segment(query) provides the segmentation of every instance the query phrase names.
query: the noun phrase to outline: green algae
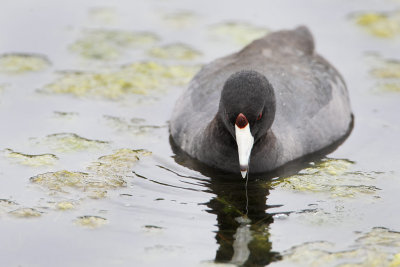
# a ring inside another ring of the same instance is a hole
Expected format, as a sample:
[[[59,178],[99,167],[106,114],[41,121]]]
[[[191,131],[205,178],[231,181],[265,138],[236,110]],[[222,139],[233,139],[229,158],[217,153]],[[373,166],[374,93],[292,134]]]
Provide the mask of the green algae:
[[[385,92],[400,93],[400,81],[396,83],[386,83],[379,85],[380,89]]]
[[[363,28],[369,33],[374,36],[382,38],[392,38],[400,35],[400,10],[390,12],[369,12],[361,13],[354,15],[355,23]]]
[[[343,159],[324,159],[313,166],[302,170],[298,174],[288,177],[275,180],[271,182],[272,187],[300,192],[309,192],[328,193],[331,197],[348,198],[352,198],[361,195],[374,195],[380,189],[372,185],[366,185],[366,183],[370,183],[374,181],[376,176],[380,175],[380,173],[371,173],[350,171],[353,162]]]
[[[74,222],[76,225],[88,228],[93,228],[91,229],[98,228],[107,224],[108,224],[108,220],[105,218],[98,216],[79,216]]]
[[[200,17],[196,14],[190,11],[178,11],[173,13],[165,14],[162,18],[163,20],[168,26],[179,29],[189,27],[196,23],[196,22],[199,18]]]
[[[73,202],[69,201],[61,201],[57,203],[56,202],[55,208],[56,206],[56,209],[64,211],[67,210],[75,209],[76,205]]]
[[[20,152],[16,152],[10,149],[5,149],[4,152],[5,152],[5,156],[20,164],[34,167],[47,166],[53,165],[57,163],[58,159],[59,160],[57,156],[53,154],[41,154],[35,155],[25,154]]]
[[[348,250],[339,251],[335,251],[335,247],[333,243],[323,241],[319,241],[307,243],[294,247],[284,253],[283,262],[293,263],[297,266],[356,266],[398,266],[400,257],[398,252],[400,248],[400,233],[392,231],[386,228],[376,227],[369,232],[364,234],[360,234],[361,236],[354,240],[353,244],[350,245]]]
[[[385,79],[390,78],[400,79],[400,61],[394,60],[389,60],[381,59],[379,63],[377,65],[379,66],[374,67],[371,71],[372,76],[373,76],[377,78],[381,78]]]
[[[129,119],[121,117],[119,117],[104,115],[103,117],[106,121],[107,125],[115,129],[118,133],[123,132],[128,132],[137,136],[144,135],[148,135],[146,134],[152,133],[156,130],[161,128],[165,128],[167,126],[150,125],[142,124],[146,121],[145,120],[138,118]]]
[[[243,22],[224,22],[211,26],[210,30],[212,35],[216,38],[222,40],[226,40],[234,43],[241,46],[249,44],[250,42],[254,40],[262,37],[269,33],[269,30],[263,27],[255,26],[249,23]]]
[[[42,214],[42,212],[35,210],[37,209],[29,208],[20,208],[9,212],[9,214],[15,217],[20,218],[29,218],[40,217]]]
[[[158,58],[164,59],[185,60],[192,60],[197,58],[201,56],[203,54],[188,45],[180,43],[175,43],[153,48],[148,51],[149,55]]]
[[[145,95],[157,90],[164,90],[172,86],[176,86],[183,85],[189,82],[198,69],[198,66],[169,65],[165,65],[153,62],[141,62],[123,66],[119,69],[100,71],[102,72],[65,72],[57,80],[52,83],[47,85],[43,90],[45,92],[63,94],[70,94],[79,97],[100,97],[115,100],[120,99],[127,94],[136,94]]]
[[[60,152],[73,152],[89,150],[94,149],[103,149],[107,146],[109,142],[105,141],[88,139],[73,133],[55,133],[57,134],[52,134],[40,139],[33,139],[36,144],[44,145],[55,151]]]
[[[75,53],[86,59],[97,60],[115,60],[123,56],[128,49],[137,48],[143,48],[156,43],[159,39],[158,35],[148,32],[134,32],[119,30],[114,30],[98,29],[96,30],[87,30],[83,32],[82,37],[69,46],[70,50]]]
[[[380,91],[385,92],[389,92],[396,93],[400,92],[400,61],[395,59],[387,59],[383,58],[377,54],[373,54],[368,56],[373,66],[370,71],[371,76],[375,78],[379,81],[376,86]]]
[[[68,119],[72,119],[77,117],[78,115],[79,117],[79,113],[75,112],[67,112],[59,111],[55,111],[53,112],[55,117],[57,118]]]
[[[13,53],[8,54],[4,54],[0,55],[0,72],[14,74],[20,74],[30,72],[34,72],[44,70],[50,66],[50,62],[45,56],[33,54]]]
[[[113,24],[118,21],[118,16],[116,8],[110,7],[94,7],[89,10],[88,15],[89,20],[97,24],[104,25],[108,25]]]
[[[67,193],[71,193],[74,189],[83,192],[87,197],[95,199],[104,198],[107,194],[107,190],[126,187],[127,183],[126,176],[130,173],[133,166],[141,157],[150,155],[150,152],[143,150],[119,149],[112,154],[100,157],[96,162],[92,162],[87,168],[87,172],[77,172],[64,170],[44,173],[30,178],[31,182],[39,185],[52,191]]]

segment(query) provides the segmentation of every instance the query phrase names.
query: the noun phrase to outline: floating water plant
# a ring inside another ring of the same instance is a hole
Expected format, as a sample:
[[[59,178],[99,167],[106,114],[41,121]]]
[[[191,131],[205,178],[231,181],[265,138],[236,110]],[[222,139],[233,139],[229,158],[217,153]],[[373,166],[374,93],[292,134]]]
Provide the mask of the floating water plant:
[[[76,225],[85,227],[90,228],[97,228],[106,225],[108,222],[109,221],[105,218],[98,216],[83,216],[79,217],[74,221]]]
[[[198,20],[199,16],[194,13],[190,11],[178,11],[176,12],[167,14],[163,16],[163,20],[167,23],[166,24],[174,28],[186,28],[191,26]]]
[[[393,92],[397,93],[400,92],[400,61],[393,59],[385,59],[377,55],[373,55],[369,58],[373,59],[371,63],[375,66],[371,69],[370,74],[376,78],[380,80],[377,86],[381,91],[386,92]]]
[[[211,26],[210,30],[212,34],[215,38],[229,41],[241,46],[249,44],[253,40],[260,38],[267,34],[269,30],[263,27],[259,27],[248,23],[242,22],[224,22]]]
[[[57,203],[56,204],[56,208],[59,210],[70,210],[75,208],[75,204],[73,202],[69,201],[61,201]]]
[[[327,193],[334,197],[354,197],[360,195],[368,195],[375,194],[379,189],[373,185],[369,185],[379,173],[374,173],[354,172],[349,170],[351,165],[354,164],[351,161],[342,159],[325,159],[311,167],[301,170],[299,174],[284,178],[281,178],[272,182],[272,187],[286,189],[301,192],[312,192]]]
[[[37,167],[42,166],[54,165],[58,160],[57,156],[53,154],[43,154],[33,155],[16,152],[10,149],[5,149],[4,152],[6,157],[12,159],[16,162],[20,164]]]
[[[198,51],[194,49],[188,45],[180,43],[176,43],[178,44],[170,44],[158,47],[155,47],[149,50],[149,55],[153,56],[153,57],[165,59],[184,60],[192,60],[197,58],[202,55],[201,52]]]
[[[307,243],[294,247],[284,253],[283,262],[294,264],[297,266],[379,266],[399,266],[400,262],[399,250],[400,248],[400,233],[385,228],[377,227],[367,233],[363,234],[355,240],[348,250],[337,251],[332,243],[324,241],[320,241]]]
[[[50,62],[45,56],[33,54],[13,53],[8,54],[4,54],[0,55],[0,72],[7,73],[15,74],[19,74],[29,72],[41,71],[49,67]]]
[[[88,15],[89,19],[93,22],[104,25],[107,25],[115,23],[117,21],[118,17],[116,8],[110,7],[94,7],[89,10]]]
[[[84,193],[87,197],[96,199],[99,198],[103,198],[106,196],[107,190],[125,187],[127,185],[126,176],[130,173],[134,163],[140,159],[140,157],[150,155],[150,152],[143,150],[119,149],[112,154],[101,157],[97,161],[90,164],[87,168],[87,172],[75,172],[64,170],[44,173],[30,178],[31,182],[42,186],[50,190],[60,192],[71,192],[71,190],[78,190]]]
[[[135,135],[145,135],[149,133],[151,133],[158,129],[167,127],[166,126],[150,125],[144,124],[145,120],[137,118],[129,119],[121,117],[118,117],[106,115],[102,117],[106,120],[106,122],[110,127],[114,128],[119,132],[117,133],[124,132],[128,132]]]
[[[108,144],[108,142],[99,140],[94,140],[82,137],[76,134],[72,133],[58,133],[49,135],[44,138],[40,139],[33,139],[37,144],[44,145],[58,152],[71,152],[82,151],[92,149],[100,149],[105,148]]]
[[[362,27],[368,32],[373,35],[377,37],[386,38],[391,38],[400,35],[400,10],[390,12],[368,12],[356,14],[354,17],[357,24]]]
[[[9,212],[9,214],[15,217],[21,218],[25,218],[40,217],[42,214],[43,213],[36,210],[37,209],[29,208],[20,208]]]
[[[97,30],[87,30],[83,32],[82,37],[70,46],[70,50],[87,59],[106,60],[113,60],[123,56],[127,49],[133,48],[146,47],[155,43],[160,39],[154,33],[144,32],[134,32],[118,30],[109,30],[99,29]]]
[[[124,66],[116,70],[111,70],[99,72],[68,72],[62,73],[61,77],[54,82],[46,86],[44,90],[46,92],[66,94],[71,94],[79,97],[96,96],[111,99],[117,99],[127,94],[147,94],[154,90],[164,90],[171,86],[183,85],[190,81],[190,80],[199,67],[178,65],[164,65],[153,62],[141,62]]]

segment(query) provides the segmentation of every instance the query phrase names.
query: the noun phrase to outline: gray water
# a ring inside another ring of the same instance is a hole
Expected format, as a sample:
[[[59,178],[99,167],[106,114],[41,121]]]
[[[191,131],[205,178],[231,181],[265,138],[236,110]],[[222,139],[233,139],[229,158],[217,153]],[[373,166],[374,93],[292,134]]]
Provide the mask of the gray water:
[[[337,266],[341,264],[358,264],[365,266],[400,266],[400,232],[398,208],[400,145],[400,62],[400,18],[398,1],[210,1],[153,0],[149,1],[87,1],[83,4],[78,1],[10,1],[2,3],[0,11],[0,163],[0,266],[212,266],[218,264],[256,266]],[[314,34],[317,51],[337,67],[347,81],[355,119],[354,129],[348,139],[326,158],[304,164],[290,172],[256,177],[246,185],[239,173],[230,175],[200,166],[175,150],[169,140],[168,121],[175,101],[184,88],[190,76],[203,64],[234,51],[265,32],[294,27],[301,24],[307,25]],[[388,13],[379,29],[391,29],[387,37],[377,36],[356,23],[358,13],[367,11]],[[164,52],[158,47],[177,43],[188,45]],[[159,64],[133,67],[129,64],[149,61]],[[123,66],[130,66],[135,69],[127,75]],[[151,35],[133,35],[129,32],[147,32]],[[11,53],[25,54],[14,58],[6,55]],[[89,72],[88,76],[79,76],[78,72]],[[236,22],[236,28],[225,22]]]

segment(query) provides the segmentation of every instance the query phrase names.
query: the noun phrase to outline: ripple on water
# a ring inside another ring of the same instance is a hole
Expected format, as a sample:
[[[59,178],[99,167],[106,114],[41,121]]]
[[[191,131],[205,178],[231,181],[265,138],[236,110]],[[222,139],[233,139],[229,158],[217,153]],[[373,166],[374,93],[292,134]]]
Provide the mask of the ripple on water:
[[[198,66],[170,65],[166,65],[153,62],[140,62],[120,67],[119,69],[106,70],[99,72],[63,72],[60,77],[52,83],[47,85],[40,91],[49,93],[70,94],[79,97],[99,97],[116,100],[121,98],[127,94],[148,94],[155,91],[159,92],[165,90],[169,87],[183,85],[189,82],[198,69]]]
[[[383,266],[399,266],[400,262],[400,233],[392,231],[386,228],[376,227],[369,232],[362,234],[352,242],[348,250],[339,251],[335,250],[335,245],[329,242],[321,241],[305,243],[294,247],[284,253],[283,261],[281,264],[293,263],[297,266]]]
[[[367,12],[355,14],[353,17],[355,21],[355,23],[365,29],[366,31],[374,36],[382,38],[392,38],[400,35],[400,9],[395,11],[387,12]]]
[[[4,54],[0,55],[0,72],[14,74],[20,74],[28,72],[34,72],[44,70],[50,66],[50,62],[45,56],[36,54],[12,53],[8,54]]]
[[[248,44],[254,40],[262,37],[266,35],[270,31],[266,28],[257,26],[244,22],[237,22],[231,21],[233,22],[225,22],[213,25],[210,27],[210,31],[213,37],[213,38],[220,39],[231,42],[235,43],[235,44],[243,46]]]
[[[153,33],[147,32],[134,32],[119,30],[95,29],[97,30],[86,30],[82,32],[81,38],[77,40],[69,47],[71,51],[76,53],[85,59],[104,60],[114,60],[123,56],[127,49],[138,48],[144,48],[159,41],[159,37]]]

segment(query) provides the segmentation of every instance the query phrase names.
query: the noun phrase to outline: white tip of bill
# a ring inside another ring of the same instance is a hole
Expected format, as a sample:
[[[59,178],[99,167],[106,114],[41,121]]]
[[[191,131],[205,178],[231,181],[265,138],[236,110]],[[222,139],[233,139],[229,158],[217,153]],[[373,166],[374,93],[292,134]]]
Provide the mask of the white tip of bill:
[[[251,151],[254,143],[254,138],[251,133],[250,129],[250,125],[249,123],[244,127],[242,128],[238,127],[235,123],[235,132],[237,145],[238,149],[239,161],[242,177],[245,178],[248,170],[249,163]]]

